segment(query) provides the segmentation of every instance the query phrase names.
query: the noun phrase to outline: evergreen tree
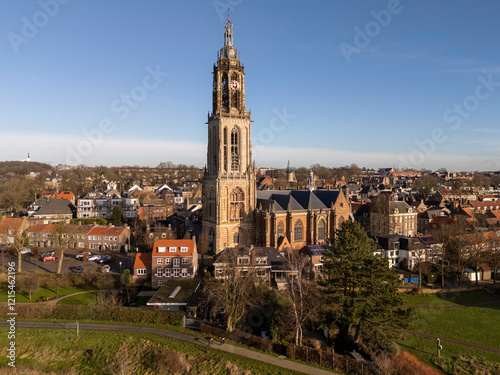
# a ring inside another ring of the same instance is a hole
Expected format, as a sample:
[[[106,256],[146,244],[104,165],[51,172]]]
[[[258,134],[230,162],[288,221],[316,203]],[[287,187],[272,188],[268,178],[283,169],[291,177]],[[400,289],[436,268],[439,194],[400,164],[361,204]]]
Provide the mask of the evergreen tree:
[[[408,327],[414,312],[409,308],[405,308],[404,303],[397,290],[399,284],[398,275],[389,269],[386,259],[372,254],[375,247],[374,243],[357,222],[345,221],[337,232],[336,239],[332,241],[333,252],[324,254],[324,280],[320,282],[325,288],[326,296],[328,324],[335,324],[338,328],[340,342],[344,350],[349,350],[355,347],[371,354],[386,350],[397,336],[400,328]]]
[[[120,206],[114,206],[112,211],[111,222],[113,225],[118,226],[122,226],[123,224],[123,217],[122,210]]]

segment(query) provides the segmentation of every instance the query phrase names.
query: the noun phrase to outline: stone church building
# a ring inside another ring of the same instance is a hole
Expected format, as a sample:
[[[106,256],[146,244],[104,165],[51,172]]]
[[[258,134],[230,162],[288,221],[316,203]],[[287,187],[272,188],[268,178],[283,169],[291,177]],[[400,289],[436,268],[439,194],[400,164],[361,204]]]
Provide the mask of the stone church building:
[[[203,183],[203,211],[202,234],[207,240],[208,252],[218,253],[228,247],[249,246],[268,246],[277,247],[283,240],[288,241],[293,249],[299,249],[306,245],[326,243],[343,221],[349,218],[350,204],[344,192],[336,190],[300,190],[256,191],[255,165],[252,159],[251,138],[251,114],[245,107],[245,81],[244,68],[233,42],[233,26],[229,18],[225,23],[224,44],[218,54],[218,59],[213,68],[213,99],[212,110],[208,117],[208,136],[207,163]]]

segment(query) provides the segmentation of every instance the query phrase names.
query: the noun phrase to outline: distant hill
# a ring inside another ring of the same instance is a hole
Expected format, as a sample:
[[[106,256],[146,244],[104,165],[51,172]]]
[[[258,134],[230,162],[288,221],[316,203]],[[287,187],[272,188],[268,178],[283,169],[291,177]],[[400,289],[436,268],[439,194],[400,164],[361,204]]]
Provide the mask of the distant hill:
[[[52,166],[48,164],[35,162],[8,161],[0,162],[0,175],[12,174],[19,175],[25,175],[31,172],[41,172],[48,171],[52,170]]]

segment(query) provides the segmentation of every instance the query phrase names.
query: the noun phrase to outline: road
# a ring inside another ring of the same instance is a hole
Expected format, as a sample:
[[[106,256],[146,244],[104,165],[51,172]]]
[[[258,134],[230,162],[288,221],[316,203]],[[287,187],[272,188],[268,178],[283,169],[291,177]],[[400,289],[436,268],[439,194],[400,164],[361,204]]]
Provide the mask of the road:
[[[123,332],[135,332],[159,335],[187,342],[198,345],[202,345],[214,349],[246,357],[255,360],[275,365],[287,369],[311,375],[331,375],[335,373],[291,361],[287,359],[273,356],[228,344],[221,345],[220,343],[209,345],[207,340],[181,332],[164,329],[149,327],[122,325],[96,324],[80,324],[80,330],[93,330]],[[16,327],[29,328],[67,329],[76,331],[76,323],[38,322],[16,321]],[[8,326],[8,322],[4,321],[0,321],[0,326],[4,327]]]

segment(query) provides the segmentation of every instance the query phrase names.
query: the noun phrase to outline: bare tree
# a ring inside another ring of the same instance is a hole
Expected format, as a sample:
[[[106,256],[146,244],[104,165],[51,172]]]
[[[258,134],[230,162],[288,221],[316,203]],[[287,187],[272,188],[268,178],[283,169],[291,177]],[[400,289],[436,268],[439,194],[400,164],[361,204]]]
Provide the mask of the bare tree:
[[[295,345],[302,346],[303,330],[305,323],[312,319],[318,310],[320,301],[318,287],[315,281],[305,279],[305,260],[297,254],[289,254],[288,259],[291,265],[293,271],[290,276],[286,288],[280,294],[287,303],[284,307],[284,312],[293,326],[294,333]]]
[[[219,259],[223,259],[225,265],[224,274],[220,280],[211,278],[207,283],[206,288],[208,295],[208,302],[212,307],[214,312],[224,311],[227,321],[227,331],[231,332],[235,329],[237,324],[247,313],[249,308],[254,305],[255,297],[255,287],[256,279],[253,270],[248,269],[244,270],[237,267],[238,253],[238,249],[227,248]]]
[[[12,242],[14,253],[16,253],[18,257],[18,273],[22,272],[22,251],[23,247],[29,246],[29,241],[27,237],[27,230],[20,230],[20,231],[13,234],[13,244]]]
[[[18,279],[18,283],[19,288],[28,292],[29,300],[33,299],[32,298],[32,292],[37,290],[38,289],[39,289],[40,284],[39,275],[37,274],[23,274]]]
[[[59,275],[62,271],[63,260],[65,251],[76,241],[75,237],[69,234],[69,227],[65,223],[61,221],[56,226],[56,231],[52,236],[57,242],[59,253],[59,258],[58,263],[57,272]]]

